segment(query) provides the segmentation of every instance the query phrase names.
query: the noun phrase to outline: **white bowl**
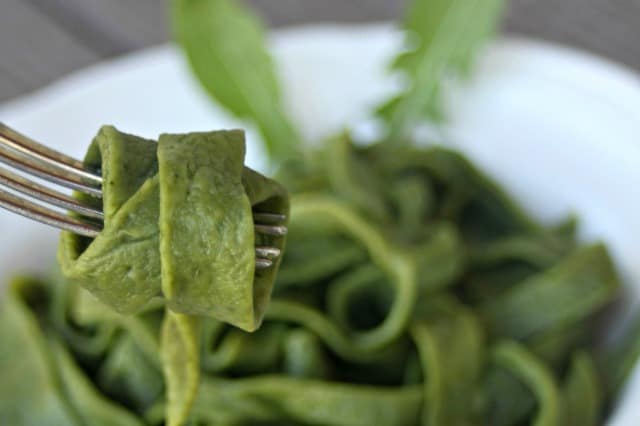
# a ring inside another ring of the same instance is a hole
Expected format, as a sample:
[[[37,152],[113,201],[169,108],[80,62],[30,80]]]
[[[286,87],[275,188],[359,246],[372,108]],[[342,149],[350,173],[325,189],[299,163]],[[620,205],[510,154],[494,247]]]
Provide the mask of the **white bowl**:
[[[636,74],[591,55],[540,42],[510,39],[495,42],[483,56],[473,80],[453,91],[449,104],[450,123],[439,131],[508,189],[534,216],[545,222],[552,222],[573,211],[581,217],[581,237],[586,240],[603,239],[611,249],[628,289],[628,305],[621,313],[618,330],[631,309],[640,307],[640,104],[640,79]],[[162,133],[233,127],[241,125],[211,103],[194,81],[175,47],[164,45],[86,69],[32,95],[0,106],[0,120],[65,152],[79,157],[99,126],[108,122],[126,131],[152,137]],[[364,26],[319,26],[277,31],[272,38],[273,53],[280,68],[287,104],[307,139],[316,141],[350,123],[360,123],[377,101],[393,90],[394,84],[385,71],[388,60],[399,45],[399,34],[387,25]],[[56,231],[0,210],[0,280],[17,271],[44,271],[54,259]],[[637,369],[609,425],[635,426],[640,418],[640,368]],[[250,130],[248,163],[260,169],[265,165],[256,133]]]

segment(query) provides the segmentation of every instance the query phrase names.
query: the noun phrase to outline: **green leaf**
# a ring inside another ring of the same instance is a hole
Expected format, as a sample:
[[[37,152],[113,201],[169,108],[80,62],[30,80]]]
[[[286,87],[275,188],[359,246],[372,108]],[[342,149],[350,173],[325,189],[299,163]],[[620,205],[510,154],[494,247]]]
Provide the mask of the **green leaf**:
[[[173,0],[173,23],[176,39],[182,47],[195,74],[209,95],[217,102],[241,119],[253,122],[258,127],[266,145],[267,151],[273,159],[283,160],[294,154],[299,142],[299,136],[287,117],[283,107],[279,85],[272,61],[266,49],[263,30],[257,18],[235,1],[231,0]]]
[[[394,139],[401,136],[418,123],[424,119],[440,120],[444,117],[442,111],[442,84],[444,79],[453,76],[469,75],[474,56],[482,44],[494,30],[499,19],[504,5],[504,0],[413,0],[409,6],[403,26],[407,34],[407,43],[409,50],[402,53],[397,57],[392,65],[393,70],[400,72],[408,79],[408,87],[399,95],[394,97],[379,108],[378,113],[388,124],[390,137]]]

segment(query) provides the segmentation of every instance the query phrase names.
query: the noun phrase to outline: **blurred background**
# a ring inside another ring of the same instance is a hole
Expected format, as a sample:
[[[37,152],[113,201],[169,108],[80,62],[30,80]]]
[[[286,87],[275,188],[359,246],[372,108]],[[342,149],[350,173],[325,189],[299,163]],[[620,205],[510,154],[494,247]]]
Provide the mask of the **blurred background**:
[[[149,46],[166,42],[169,38],[166,9],[168,1],[160,0],[0,0],[0,102],[36,89],[75,70],[105,59]],[[640,70],[640,0],[511,0],[504,26],[506,32],[530,36],[562,43],[585,49]],[[264,19],[269,26],[277,27],[317,22],[363,22],[390,20],[400,17],[405,0],[246,0]]]

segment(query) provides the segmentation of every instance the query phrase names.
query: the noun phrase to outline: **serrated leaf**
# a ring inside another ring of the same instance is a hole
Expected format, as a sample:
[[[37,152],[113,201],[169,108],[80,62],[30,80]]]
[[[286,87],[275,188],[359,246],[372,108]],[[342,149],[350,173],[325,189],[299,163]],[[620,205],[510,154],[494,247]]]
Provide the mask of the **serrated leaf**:
[[[408,87],[394,99],[385,103],[378,110],[378,114],[388,123],[390,139],[402,135],[419,122],[424,120],[437,121],[443,117],[442,108],[442,81],[452,76],[465,76],[469,74],[474,56],[483,43],[494,30],[504,5],[504,0],[413,0],[409,6],[403,26],[407,34],[406,41],[409,50],[398,55],[392,64],[392,69],[405,75],[409,82]]]
[[[427,104],[423,112],[423,117],[434,123],[440,123],[445,121],[445,114],[442,108],[442,91],[440,87],[434,89],[432,101]],[[378,116],[388,121],[390,121],[399,103],[402,102],[402,95],[396,95],[395,97],[391,98],[377,108],[376,113]]]

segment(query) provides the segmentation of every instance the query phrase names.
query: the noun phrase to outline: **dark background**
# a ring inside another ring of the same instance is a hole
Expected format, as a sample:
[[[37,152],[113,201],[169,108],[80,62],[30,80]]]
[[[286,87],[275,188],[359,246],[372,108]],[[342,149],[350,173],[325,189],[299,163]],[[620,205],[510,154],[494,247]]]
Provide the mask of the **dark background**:
[[[166,12],[167,0],[0,0],[0,102],[35,89],[70,72],[106,58],[167,41],[169,37]],[[512,0],[504,24],[506,32],[533,36],[583,48],[640,70],[640,0]],[[245,0],[262,15],[269,26],[276,27],[314,22],[360,22],[390,20],[400,16],[404,4],[403,0]]]

